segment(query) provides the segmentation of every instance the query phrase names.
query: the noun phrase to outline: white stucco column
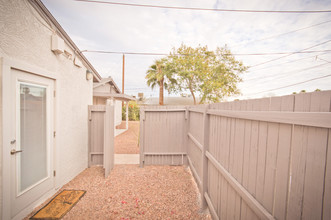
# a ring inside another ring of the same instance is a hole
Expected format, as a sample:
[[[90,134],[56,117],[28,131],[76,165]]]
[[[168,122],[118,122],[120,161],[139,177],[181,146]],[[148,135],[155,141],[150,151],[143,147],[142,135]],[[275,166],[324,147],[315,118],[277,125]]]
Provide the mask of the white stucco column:
[[[114,105],[114,99],[112,98],[108,99],[107,98],[106,105]]]
[[[128,107],[129,103],[127,100],[126,105],[126,129],[128,129],[128,114],[129,116],[128,111]]]
[[[114,106],[115,104],[114,98],[109,98],[108,100],[107,98],[106,105]],[[114,116],[114,121],[115,119],[116,117],[116,108],[114,108],[114,113],[113,111]],[[116,131],[116,125],[115,121],[114,122],[114,128]]]

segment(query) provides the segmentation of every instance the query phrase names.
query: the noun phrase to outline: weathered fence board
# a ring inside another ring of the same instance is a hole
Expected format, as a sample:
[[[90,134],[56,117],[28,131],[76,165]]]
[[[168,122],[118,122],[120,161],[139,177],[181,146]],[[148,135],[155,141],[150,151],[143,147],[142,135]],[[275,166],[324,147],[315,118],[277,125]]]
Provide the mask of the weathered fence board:
[[[89,167],[96,165],[102,165],[105,169],[105,176],[108,176],[114,165],[114,107],[109,105],[88,105],[89,125],[89,136],[88,163]]]
[[[156,107],[145,109],[141,107],[141,122],[140,143],[140,166],[152,164],[163,165],[180,165],[187,164],[186,152],[187,152],[185,144],[186,142],[185,138],[186,124],[185,113],[186,115],[186,107],[181,106],[171,107]]]
[[[330,210],[331,204],[331,140],[330,142],[331,134],[331,129],[329,129],[328,134],[329,139],[328,144],[328,151],[326,155],[327,160],[326,163],[326,167],[325,184],[324,188],[323,207],[323,219],[331,219],[331,208]]]
[[[147,153],[146,146],[158,146],[165,153],[169,149],[174,152],[185,152],[192,172],[199,186],[203,201],[208,205],[214,219],[330,219],[331,215],[331,151],[330,147],[331,129],[331,91],[319,92],[261,99],[249,100],[190,107],[175,107],[182,110],[181,114],[174,116],[176,109],[167,112],[166,109],[160,110],[153,120],[158,123],[167,118],[171,121],[176,120],[177,125],[175,133],[173,127],[164,125],[163,134],[177,138],[171,139],[157,136],[156,132],[162,130],[156,124],[152,130],[144,128],[143,152]],[[163,141],[154,140],[146,145],[145,140],[152,137]],[[143,114],[153,114],[147,111]],[[183,149],[180,144],[186,145]],[[170,124],[175,122],[166,122]],[[154,161],[149,164],[158,162]]]

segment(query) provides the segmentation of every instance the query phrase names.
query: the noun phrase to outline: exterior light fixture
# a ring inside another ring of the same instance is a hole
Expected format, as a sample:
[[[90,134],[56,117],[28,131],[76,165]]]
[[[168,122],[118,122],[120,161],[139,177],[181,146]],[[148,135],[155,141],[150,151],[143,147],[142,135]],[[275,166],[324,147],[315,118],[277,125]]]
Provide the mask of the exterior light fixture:
[[[88,80],[88,81],[92,79],[93,77],[93,75],[91,71],[90,70],[86,70],[86,80]]]

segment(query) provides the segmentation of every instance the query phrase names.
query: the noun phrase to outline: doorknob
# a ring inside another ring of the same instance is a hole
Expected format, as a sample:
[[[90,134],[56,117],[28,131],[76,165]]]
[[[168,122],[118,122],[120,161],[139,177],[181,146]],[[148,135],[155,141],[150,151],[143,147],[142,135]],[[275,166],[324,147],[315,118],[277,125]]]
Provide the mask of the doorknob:
[[[22,152],[24,150],[20,150],[16,151],[15,149],[12,149],[10,153],[12,154],[10,155],[13,155],[17,153]]]

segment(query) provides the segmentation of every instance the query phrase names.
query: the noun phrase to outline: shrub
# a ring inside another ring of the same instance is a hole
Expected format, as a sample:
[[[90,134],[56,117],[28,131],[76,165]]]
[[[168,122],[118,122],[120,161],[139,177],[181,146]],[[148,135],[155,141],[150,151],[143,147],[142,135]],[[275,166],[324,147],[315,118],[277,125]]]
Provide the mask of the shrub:
[[[128,106],[129,114],[128,112],[129,120],[132,121],[136,121],[140,120],[140,109],[136,102],[137,101],[130,101]],[[126,120],[126,107],[125,104],[122,108],[122,120]]]

